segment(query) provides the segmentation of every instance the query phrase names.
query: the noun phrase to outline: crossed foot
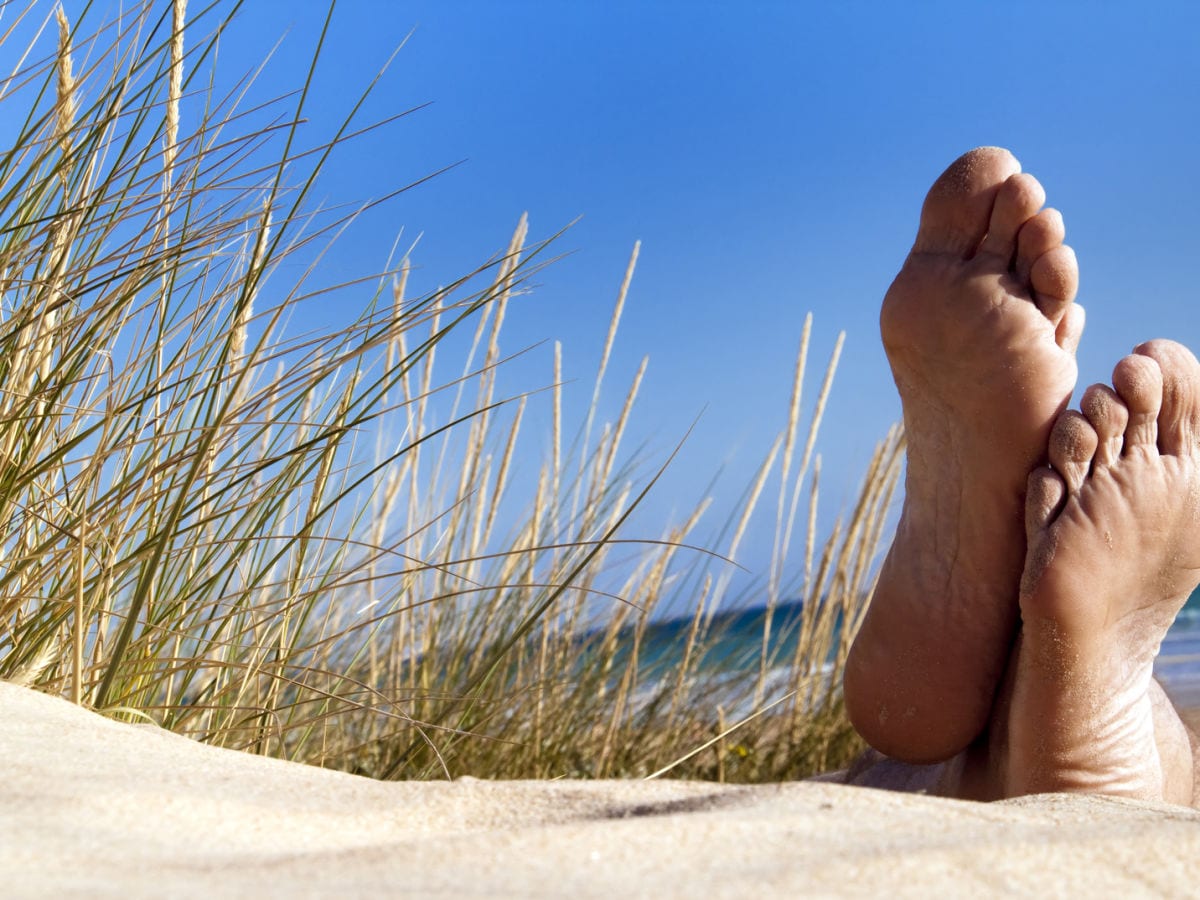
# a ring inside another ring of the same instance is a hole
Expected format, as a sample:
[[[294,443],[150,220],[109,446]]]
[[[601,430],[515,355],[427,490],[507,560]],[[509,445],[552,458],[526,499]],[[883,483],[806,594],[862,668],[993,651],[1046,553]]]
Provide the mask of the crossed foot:
[[[1170,624],[1200,580],[1200,365],[1187,349],[1168,340],[1142,344],[1115,366],[1112,389],[1095,384],[1084,393],[1080,413],[1066,412],[1055,424],[1049,443],[1050,468],[1035,470],[1030,477],[1026,513],[1028,553],[1020,590],[1021,636],[1013,658],[1012,694],[1007,707],[1007,758],[1003,794],[1010,795],[1059,790],[1081,790],[1190,804],[1193,800],[1193,765],[1189,736],[1152,676],[1153,663]]]
[[[1200,367],[1188,350],[1165,340],[1142,345],[1116,366],[1112,389],[1096,384],[1083,395],[1080,413],[1065,411],[1076,380],[1075,354],[1084,314],[1074,302],[1078,271],[1057,211],[1042,208],[1045,193],[1005,150],[984,147],[962,156],[937,180],[926,199],[915,246],[885,298],[880,327],[902,401],[909,444],[905,501],[894,541],[847,665],[844,695],[853,723],[876,750],[909,763],[939,763],[971,747],[960,767],[962,795],[1007,796],[1051,790],[1085,790],[1191,803],[1194,765],[1189,735],[1150,673],[1162,637],[1200,577]]]

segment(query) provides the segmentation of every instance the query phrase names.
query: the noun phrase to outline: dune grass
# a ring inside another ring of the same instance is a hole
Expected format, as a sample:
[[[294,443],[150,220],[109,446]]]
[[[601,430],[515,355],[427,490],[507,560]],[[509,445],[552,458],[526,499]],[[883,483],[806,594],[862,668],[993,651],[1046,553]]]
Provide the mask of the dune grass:
[[[322,257],[362,207],[319,209],[309,195],[328,156],[362,129],[351,104],[342,130],[318,144],[301,127],[319,48],[300,90],[286,98],[258,99],[250,76],[222,95],[212,74],[222,30],[238,26],[227,3],[188,10],[180,1],[135,5],[117,20],[70,22],[57,6],[4,7],[8,22],[42,25],[30,48],[5,47],[15,69],[0,85],[0,102],[27,112],[0,164],[0,675],[113,715],[145,720],[209,743],[387,778],[685,776],[747,781],[797,777],[844,763],[859,747],[841,708],[840,671],[867,597],[903,450],[898,431],[881,441],[856,501],[830,536],[817,537],[818,429],[838,353],[829,362],[812,417],[800,416],[811,322],[804,323],[790,409],[739,511],[713,539],[700,529],[708,503],[656,535],[631,535],[623,525],[657,475],[623,448],[644,365],[613,422],[600,421],[606,366],[637,257],[636,247],[622,282],[587,410],[567,410],[558,344],[542,384],[521,395],[504,391],[504,312],[551,256],[553,239],[532,242],[523,217],[505,250],[429,295],[407,297],[407,256],[343,285],[323,281]],[[728,586],[752,516],[774,514],[776,536],[757,642],[728,654],[721,611],[739,602]],[[298,332],[307,305],[332,293],[361,313],[331,333]],[[541,459],[537,482],[519,497],[510,472],[515,457]],[[528,404],[548,404],[553,434],[529,434],[521,427]],[[687,619],[667,633],[655,623],[671,611]]]

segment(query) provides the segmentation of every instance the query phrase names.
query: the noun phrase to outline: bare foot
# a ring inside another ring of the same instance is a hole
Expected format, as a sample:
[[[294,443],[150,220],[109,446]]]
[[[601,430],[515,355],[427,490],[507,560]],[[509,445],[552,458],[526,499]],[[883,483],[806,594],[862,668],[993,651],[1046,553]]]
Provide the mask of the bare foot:
[[[1051,791],[1086,791],[1190,804],[1193,798],[1193,774],[1188,735],[1152,676],[1152,664],[1173,618],[1200,581],[1200,365],[1187,349],[1167,340],[1142,345],[1115,367],[1112,390],[1098,384],[1088,389],[1081,403],[1082,413],[1066,412],[1055,425],[1048,450],[1055,472],[1041,468],[1030,476],[1027,520],[1029,551],[1020,596],[1022,624],[1008,717],[1006,795]]]
[[[1044,191],[1005,149],[981,148],[961,156],[934,184],[925,202],[915,246],[885,297],[881,315],[882,336],[902,402],[908,449],[905,501],[896,536],[846,668],[845,697],[854,726],[878,751],[909,762],[926,763],[949,758],[969,744],[986,727],[997,685],[1011,652],[1018,612],[1016,590],[1025,557],[1024,498],[1027,474],[1043,460],[1051,426],[1068,403],[1077,375],[1074,353],[1083,328],[1083,309],[1073,303],[1079,279],[1074,254],[1065,244],[1061,215],[1043,207]]]

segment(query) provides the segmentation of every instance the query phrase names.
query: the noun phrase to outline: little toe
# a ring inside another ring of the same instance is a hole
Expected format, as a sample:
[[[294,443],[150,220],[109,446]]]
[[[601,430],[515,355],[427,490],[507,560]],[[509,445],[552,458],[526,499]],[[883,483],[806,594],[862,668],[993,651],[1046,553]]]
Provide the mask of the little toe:
[[[1098,441],[1097,433],[1084,415],[1073,410],[1067,410],[1060,415],[1053,426],[1049,439],[1048,452],[1050,463],[1062,477],[1069,494],[1077,494],[1088,474]]]
[[[1136,353],[1125,357],[1116,364],[1112,379],[1113,387],[1128,411],[1128,421],[1124,437],[1125,453],[1132,448],[1155,448],[1157,444],[1158,418],[1162,403],[1163,377],[1157,362],[1149,356]]]
[[[1062,478],[1052,468],[1042,466],[1032,471],[1027,482],[1025,521],[1027,543],[1031,546],[1036,545],[1039,534],[1048,527],[1060,508],[1067,494],[1067,488]]]
[[[1097,437],[1097,446],[1092,465],[1099,467],[1110,466],[1119,460],[1122,451],[1125,432],[1130,414],[1114,390],[1105,385],[1095,383],[1085,391],[1080,402],[1080,410],[1095,430]]]
[[[965,259],[975,254],[989,227],[989,222],[999,189],[1010,176],[1020,171],[1019,163],[1007,150],[993,147],[982,147],[968,152],[953,162],[934,183],[927,196],[922,210],[920,226],[913,250],[918,253],[955,254]]]
[[[1082,337],[1086,317],[1084,307],[1076,303],[1070,303],[1056,329],[1055,340],[1061,348],[1073,355],[1076,353]]]
[[[1001,257],[1007,265],[1013,259],[1017,249],[1018,234],[1022,227],[1037,214],[1045,202],[1046,196],[1043,188],[1034,176],[1024,173],[1018,173],[1009,177],[998,190],[989,223],[988,232],[980,248],[980,253],[992,254]]]
[[[1052,207],[1042,210],[1023,224],[1018,234],[1015,270],[1021,284],[1029,284],[1033,263],[1049,251],[1063,244],[1065,237],[1065,225],[1061,213]]]
[[[1157,443],[1162,452],[1173,455],[1188,453],[1195,449],[1200,431],[1200,366],[1192,352],[1182,345],[1170,340],[1154,340],[1138,346],[1134,353],[1154,360],[1162,376],[1161,407],[1157,420]]]
[[[1031,286],[1034,300],[1041,311],[1055,326],[1059,324],[1076,295],[1078,288],[1078,266],[1074,252],[1068,245],[1058,245],[1036,259],[1031,266],[1029,282]]]

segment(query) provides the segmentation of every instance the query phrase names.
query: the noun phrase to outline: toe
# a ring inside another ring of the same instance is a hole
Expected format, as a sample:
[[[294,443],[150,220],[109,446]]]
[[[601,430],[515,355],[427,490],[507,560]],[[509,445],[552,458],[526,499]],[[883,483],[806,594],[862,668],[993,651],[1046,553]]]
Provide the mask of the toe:
[[[1017,249],[1018,235],[1023,226],[1037,214],[1045,202],[1045,191],[1035,177],[1029,174],[1018,173],[1009,177],[998,190],[989,223],[988,232],[980,248],[980,253],[992,254],[1001,257],[1007,265],[1013,259]]]
[[[1043,210],[1022,225],[1018,235],[1015,268],[1019,281],[1023,284],[1029,284],[1033,263],[1043,255],[1062,244],[1065,238],[1065,227],[1061,213],[1057,209],[1050,208]]]
[[[1052,429],[1049,441],[1048,452],[1050,463],[1063,478],[1068,494],[1078,493],[1088,473],[1098,442],[1096,431],[1082,414],[1073,410],[1067,410],[1059,416]]]
[[[1105,385],[1094,384],[1085,391],[1080,402],[1080,409],[1091,425],[1097,436],[1097,446],[1093,461],[1094,466],[1101,467],[1112,465],[1119,459],[1123,448],[1124,433],[1128,423],[1129,413],[1114,390]]]
[[[1200,365],[1190,350],[1178,343],[1166,340],[1154,340],[1135,348],[1135,354],[1151,358],[1157,365],[1162,378],[1161,407],[1157,420],[1158,433],[1157,442],[1162,452],[1173,455],[1191,452],[1197,445],[1197,439],[1200,434]]]
[[[1032,472],[1028,478],[1025,513],[1025,523],[1027,542],[1031,546],[1036,544],[1040,533],[1048,527],[1064,501],[1067,489],[1063,479],[1050,467],[1040,467]]]
[[[984,147],[970,151],[957,159],[937,180],[929,191],[922,210],[920,226],[913,252],[951,254],[966,258],[974,254],[986,234],[998,191],[1010,176],[1020,171],[1019,163],[1009,152],[1000,148]]]
[[[1070,303],[1056,329],[1055,338],[1060,347],[1073,355],[1076,353],[1083,334],[1086,316],[1084,307],[1076,303]]]
[[[1161,371],[1156,361],[1147,355],[1135,354],[1125,357],[1117,363],[1113,373],[1113,387],[1128,411],[1128,421],[1124,437],[1125,452],[1135,447],[1154,448],[1157,443],[1157,421],[1162,401],[1163,380]]]
[[[1044,315],[1057,327],[1076,295],[1078,287],[1078,267],[1074,252],[1069,246],[1059,245],[1040,256],[1033,263],[1030,270],[1030,284],[1035,302]]]

